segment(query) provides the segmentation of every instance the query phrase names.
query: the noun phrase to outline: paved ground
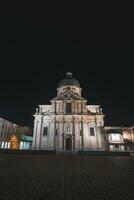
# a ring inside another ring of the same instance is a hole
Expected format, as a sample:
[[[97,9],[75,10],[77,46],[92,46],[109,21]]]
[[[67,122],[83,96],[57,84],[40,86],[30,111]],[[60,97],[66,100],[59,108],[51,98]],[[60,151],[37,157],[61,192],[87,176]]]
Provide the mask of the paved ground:
[[[0,200],[47,200],[45,199],[52,200],[73,200],[87,199],[96,200],[134,200],[134,158],[124,157],[95,157],[72,155],[0,155]]]

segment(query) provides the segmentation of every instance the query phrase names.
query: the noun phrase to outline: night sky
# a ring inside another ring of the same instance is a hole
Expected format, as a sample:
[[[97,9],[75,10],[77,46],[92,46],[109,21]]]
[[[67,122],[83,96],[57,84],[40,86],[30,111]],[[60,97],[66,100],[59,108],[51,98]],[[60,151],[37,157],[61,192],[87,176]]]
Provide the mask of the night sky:
[[[56,6],[51,1],[51,5],[45,5],[29,3],[21,5],[9,5],[9,10],[7,7],[0,15],[0,71],[0,116],[13,122],[22,125],[33,126],[33,115],[38,104],[49,104],[51,99],[56,96],[56,88],[59,81],[64,78],[67,71],[71,71],[73,75],[80,83],[83,90],[83,96],[88,100],[88,104],[101,104],[103,111],[106,115],[105,120],[105,125],[123,125],[125,126],[134,125],[134,76],[133,74],[134,60],[133,5],[131,0],[123,4],[102,5],[102,3],[91,5],[80,4],[74,5],[70,4],[64,5],[58,4],[56,0]]]

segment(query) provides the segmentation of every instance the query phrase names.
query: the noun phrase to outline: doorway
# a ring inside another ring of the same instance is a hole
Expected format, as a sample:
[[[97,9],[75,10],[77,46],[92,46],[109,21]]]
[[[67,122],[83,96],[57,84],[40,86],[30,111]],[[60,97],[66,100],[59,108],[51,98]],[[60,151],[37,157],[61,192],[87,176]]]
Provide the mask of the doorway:
[[[116,144],[115,145],[115,151],[120,151],[120,145]]]
[[[70,138],[66,138],[65,149],[65,150],[70,151],[68,150],[72,150],[72,139]]]

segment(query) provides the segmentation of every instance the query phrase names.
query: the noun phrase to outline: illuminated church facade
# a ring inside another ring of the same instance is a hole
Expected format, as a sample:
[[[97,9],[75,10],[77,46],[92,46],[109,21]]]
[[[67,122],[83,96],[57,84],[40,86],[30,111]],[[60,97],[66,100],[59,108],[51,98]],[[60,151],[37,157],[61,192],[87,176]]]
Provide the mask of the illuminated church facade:
[[[104,115],[100,106],[101,105],[87,105],[87,100],[81,96],[82,89],[78,81],[72,77],[72,72],[67,72],[65,78],[59,82],[57,89],[57,96],[51,100],[51,105],[39,105],[34,116],[34,123],[33,140],[32,149],[39,150],[45,150],[68,151],[110,151],[118,150],[124,152],[125,146],[123,135],[121,131],[114,130],[110,132],[109,128],[104,127]]]

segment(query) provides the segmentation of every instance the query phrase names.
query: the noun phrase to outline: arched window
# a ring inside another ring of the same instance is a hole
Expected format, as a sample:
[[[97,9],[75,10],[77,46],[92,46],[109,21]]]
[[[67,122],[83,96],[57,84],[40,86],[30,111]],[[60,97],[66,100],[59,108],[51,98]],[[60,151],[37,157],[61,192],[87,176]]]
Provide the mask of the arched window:
[[[71,114],[71,103],[66,103],[66,114]]]

